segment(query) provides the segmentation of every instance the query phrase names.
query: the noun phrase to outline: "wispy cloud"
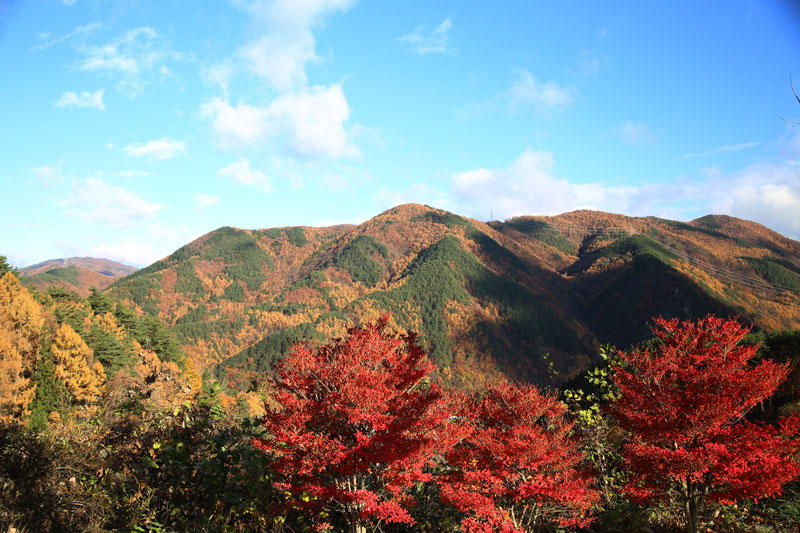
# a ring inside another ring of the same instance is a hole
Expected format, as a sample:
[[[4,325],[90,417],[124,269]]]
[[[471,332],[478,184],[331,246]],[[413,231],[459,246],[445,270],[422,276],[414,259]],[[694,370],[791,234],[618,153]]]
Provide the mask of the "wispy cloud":
[[[134,157],[146,157],[159,160],[165,160],[173,157],[186,151],[187,146],[185,142],[171,139],[167,137],[159,139],[151,140],[142,144],[129,144],[124,149],[127,155]]]
[[[123,171],[118,171],[114,174],[117,176],[128,178],[145,177],[150,175],[150,172],[141,170],[121,170]]]
[[[450,42],[450,32],[453,27],[452,19],[448,17],[443,20],[436,28],[429,30],[423,26],[416,27],[411,33],[404,35],[398,39],[401,42],[410,45],[417,54],[447,54],[454,55],[456,52],[455,48]]]
[[[526,69],[520,69],[516,72],[517,76],[507,93],[512,109],[548,109],[563,108],[573,102],[571,90],[552,81],[540,82]]]
[[[38,35],[36,44],[31,47],[31,50],[43,50],[64,42],[69,41],[75,38],[87,35],[101,28],[103,26],[98,23],[92,23],[78,26],[71,32],[64,34],[54,34],[47,32],[42,33]]]
[[[104,77],[115,80],[117,88],[125,95],[132,98],[138,96],[155,77],[163,79],[174,76],[167,64],[173,61],[188,59],[189,55],[172,50],[169,41],[151,27],[140,27],[126,31],[115,39],[105,44],[80,48],[83,58],[74,65],[75,70],[95,73]]]
[[[104,91],[105,90],[101,89],[93,92],[89,92],[83,91],[79,93],[68,91],[64,92],[59,99],[54,102],[54,106],[61,108],[89,108],[104,111],[106,108],[103,101]]]
[[[220,170],[218,174],[223,177],[227,177],[240,184],[255,186],[265,192],[271,192],[272,188],[268,176],[263,172],[255,168],[251,168],[248,158],[243,158],[231,163]]]
[[[88,178],[77,183],[64,202],[70,213],[90,221],[108,226],[115,229],[123,229],[143,220],[152,217],[162,209],[162,204],[148,202],[132,191],[124,187],[111,185],[100,179]]]
[[[211,195],[204,193],[197,193],[192,195],[195,201],[194,211],[199,211],[204,209],[218,204],[221,198],[221,195]]]
[[[616,128],[616,134],[625,144],[634,145],[640,145],[653,143],[656,138],[656,134],[647,123],[641,122],[626,121]]]
[[[566,108],[574,101],[575,90],[551,80],[541,82],[528,70],[523,68],[514,70],[514,77],[510,85],[507,89],[484,101],[466,106],[456,110],[456,114],[465,117],[490,113],[506,112],[511,113],[530,112],[541,114]]]
[[[53,183],[58,181],[62,181],[65,179],[62,175],[62,167],[63,161],[55,165],[45,165],[32,167],[31,170],[38,180],[47,183]]]
[[[582,50],[579,54],[576,62],[570,70],[582,76],[593,76],[599,73],[607,64],[609,60],[609,56],[607,54],[590,50]]]
[[[724,145],[707,151],[694,153],[685,154],[678,158],[682,160],[686,159],[699,158],[726,153],[732,153],[758,146],[759,143],[755,142],[747,142],[749,143],[744,143],[729,145]]]

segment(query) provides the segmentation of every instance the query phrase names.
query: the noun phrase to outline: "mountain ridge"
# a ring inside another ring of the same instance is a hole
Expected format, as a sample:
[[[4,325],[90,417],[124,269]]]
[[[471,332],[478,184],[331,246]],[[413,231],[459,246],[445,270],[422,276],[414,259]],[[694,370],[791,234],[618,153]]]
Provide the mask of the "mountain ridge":
[[[737,316],[763,330],[800,326],[800,244],[752,222],[711,214],[688,223],[650,217],[637,217],[582,210],[549,217],[516,217],[503,221],[482,222],[419,204],[404,204],[385,211],[359,225],[285,227],[250,230],[223,227],[186,244],[167,257],[113,284],[108,291],[146,312],[157,315],[175,328],[190,356],[236,387],[258,378],[282,354],[293,339],[324,339],[343,335],[348,326],[372,320],[390,311],[394,329],[420,332],[422,340],[440,366],[439,377],[468,387],[495,376],[540,383],[552,379],[546,368],[551,365],[563,381],[591,364],[600,343],[612,342],[623,348],[646,337],[648,319],[659,315],[692,318],[708,313]]]
[[[138,270],[128,265],[107,259],[88,257],[71,257],[69,258],[48,260],[19,269],[19,274],[24,285],[41,290],[54,286],[69,291],[73,291],[84,297],[88,295],[92,287],[102,291],[115,281]]]

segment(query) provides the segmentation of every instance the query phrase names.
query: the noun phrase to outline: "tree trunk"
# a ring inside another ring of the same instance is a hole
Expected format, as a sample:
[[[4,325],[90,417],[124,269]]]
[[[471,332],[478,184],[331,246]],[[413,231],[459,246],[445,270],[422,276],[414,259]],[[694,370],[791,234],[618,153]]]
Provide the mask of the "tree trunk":
[[[357,519],[351,521],[348,529],[350,533],[366,533],[366,527],[362,524]]]
[[[360,513],[358,509],[351,506],[347,514],[349,520],[348,529],[348,533],[366,533],[366,526],[364,526],[360,519]]]
[[[697,524],[696,503],[696,499],[693,495],[686,498],[685,505],[685,509],[686,529],[687,533],[697,533]]]

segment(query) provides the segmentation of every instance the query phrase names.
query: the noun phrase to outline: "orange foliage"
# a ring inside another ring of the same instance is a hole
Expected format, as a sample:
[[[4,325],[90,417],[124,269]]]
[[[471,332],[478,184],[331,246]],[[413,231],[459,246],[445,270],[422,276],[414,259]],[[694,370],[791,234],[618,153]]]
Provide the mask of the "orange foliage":
[[[39,355],[39,338],[45,325],[41,305],[35,301],[29,291],[23,287],[13,273],[7,272],[0,280],[0,422],[20,422],[27,414],[29,405],[35,392],[35,385],[30,378]]]
[[[62,380],[73,398],[73,402],[79,405],[86,406],[96,403],[102,392],[106,377],[102,365],[93,360],[93,353],[83,340],[68,324],[64,323],[58,329],[52,350],[55,357],[55,374],[58,379]]]

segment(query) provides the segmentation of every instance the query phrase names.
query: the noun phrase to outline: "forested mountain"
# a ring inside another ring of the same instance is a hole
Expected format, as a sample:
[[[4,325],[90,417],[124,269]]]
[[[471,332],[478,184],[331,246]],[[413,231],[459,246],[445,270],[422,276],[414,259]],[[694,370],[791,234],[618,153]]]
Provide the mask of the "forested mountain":
[[[20,269],[21,280],[26,286],[41,290],[45,290],[49,287],[53,286],[75,292],[84,297],[88,295],[91,288],[104,289],[118,279],[134,272],[136,268],[110,260],[86,257],[74,257],[63,259],[55,259],[46,261]]]
[[[755,223],[712,214],[687,223],[648,217],[636,218],[593,211],[577,211],[552,217],[524,217],[485,223],[421,205],[407,204],[389,210],[357,226],[294,227],[251,230],[222,227],[184,246],[166,258],[113,283],[108,292],[171,325],[191,358],[233,387],[245,388],[264,375],[294,339],[321,340],[343,335],[348,326],[372,320],[387,311],[392,314],[391,325],[398,330],[417,331],[439,367],[439,379],[469,388],[501,374],[513,380],[542,383],[554,377],[557,383],[588,367],[600,343],[613,343],[623,348],[648,337],[647,321],[654,316],[693,318],[711,313],[737,317],[761,329],[798,328],[800,318],[800,244]]]

